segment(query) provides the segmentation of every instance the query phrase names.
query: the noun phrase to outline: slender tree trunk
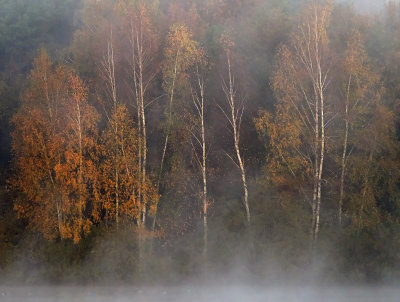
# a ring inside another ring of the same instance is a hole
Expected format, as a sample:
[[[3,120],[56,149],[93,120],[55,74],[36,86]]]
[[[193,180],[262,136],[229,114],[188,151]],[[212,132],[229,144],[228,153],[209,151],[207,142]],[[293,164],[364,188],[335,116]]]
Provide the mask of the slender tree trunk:
[[[340,227],[342,224],[343,200],[344,198],[344,191],[345,173],[347,157],[348,140],[349,132],[349,98],[351,82],[352,78],[350,74],[347,87],[347,91],[345,109],[345,132],[343,146],[343,152],[341,160],[341,167],[340,190],[339,202],[338,217],[338,221]]]
[[[235,148],[237,157],[239,164],[243,186],[244,192],[244,203],[246,214],[247,221],[250,225],[251,220],[251,216],[249,207],[248,198],[248,189],[245,170],[244,164],[240,153],[239,146],[239,144],[238,137],[235,142]]]
[[[146,183],[146,176],[147,154],[147,141],[146,124],[146,120],[144,107],[144,103],[143,70],[143,58],[142,56],[143,52],[142,45],[143,41],[140,40],[140,43],[138,43],[138,56],[139,78],[139,82],[140,104],[141,122],[142,130],[142,146],[143,152],[142,175],[142,186],[141,184],[142,190],[143,201],[142,216],[142,224],[145,225],[146,219],[147,208]]]
[[[208,235],[207,212],[208,208],[207,191],[207,176],[206,155],[206,151],[205,128],[205,116],[204,105],[205,107],[204,84],[200,79],[200,75],[198,73],[198,83],[200,91],[200,108],[199,112],[201,120],[201,134],[202,162],[201,166],[202,170],[203,186],[203,254],[205,259],[207,259],[208,241]]]
[[[174,68],[174,72],[173,79],[171,87],[169,102],[168,122],[166,134],[163,151],[160,165],[160,169],[158,181],[158,189],[159,187],[163,170],[163,166],[165,159],[166,152],[169,140],[169,137],[172,124],[172,109],[174,97],[175,89],[175,85],[177,74],[177,66],[179,54],[179,51],[176,56],[176,58]]]
[[[52,106],[52,102],[50,98],[49,88],[48,81],[48,75],[45,71],[43,77],[45,91],[45,95],[47,103],[50,122],[53,126],[52,132],[56,130],[54,126],[57,122],[57,129],[58,127],[58,119],[55,124],[54,118],[54,114]],[[57,220],[57,225],[60,239],[62,237],[63,214],[62,201],[58,197],[56,202]],[[42,142],[43,151],[45,155],[48,168],[48,172],[49,178],[52,184],[53,194],[56,194],[56,187],[54,178],[52,173],[52,169],[50,167],[50,161],[48,156],[46,147],[45,142]],[[58,161],[60,165],[61,158],[60,160],[60,153]]]
[[[143,49],[142,28],[141,19],[140,24],[139,31],[136,31],[137,62],[138,68],[138,76],[139,102],[141,125],[141,134],[142,138],[141,147],[142,149],[141,182],[140,186],[142,191],[141,228],[139,231],[139,258],[140,264],[143,265],[145,261],[144,257],[145,243],[144,238],[144,234],[146,226],[147,207],[146,180],[147,151],[146,121],[144,106],[143,67]]]
[[[318,167],[319,157],[318,151],[319,149],[319,103],[317,98],[316,97],[315,105],[316,109],[315,110],[315,126],[314,130],[315,134],[314,155],[314,180],[313,189],[312,212],[312,220],[311,235],[311,239],[310,243],[312,249],[314,248],[316,220],[317,208],[318,183],[319,173]]]
[[[111,96],[112,108],[112,112],[116,114],[118,105],[115,72],[115,66],[114,51],[112,39],[112,29],[110,32],[110,39],[108,43],[107,52],[103,68],[104,68]],[[119,155],[118,144],[118,132],[119,126],[116,122],[114,132],[114,164],[115,198],[115,218],[117,229],[119,228],[119,182],[118,159]]]
[[[141,151],[139,157],[140,164],[139,171],[140,177],[139,181],[141,189],[141,205],[142,203],[141,223],[144,227],[146,220],[147,206],[146,187],[147,150],[147,144],[146,121],[144,99],[144,80],[143,82],[144,67],[143,32],[142,21],[140,17],[139,24],[139,28],[134,28],[133,22],[131,19],[131,36],[132,58],[136,103],[137,101],[138,118],[140,142],[139,143]]]
[[[244,164],[242,156],[240,152],[239,144],[240,140],[240,135],[239,131],[241,120],[241,115],[244,111],[240,112],[240,110],[237,106],[235,98],[233,77],[231,67],[231,63],[229,55],[227,57],[228,70],[229,84],[228,90],[229,88],[228,95],[230,104],[231,114],[231,122],[233,130],[234,144],[236,155],[239,165],[243,187],[244,193],[244,205],[246,213],[246,218],[249,225],[251,221],[251,217],[250,210],[248,200],[248,189]]]
[[[341,168],[340,189],[339,203],[338,216],[338,221],[340,227],[342,224],[343,201],[344,197],[344,192],[345,172],[346,168],[347,152],[348,139],[349,123],[347,119],[346,118],[345,125],[346,123],[345,136],[343,146],[343,152],[341,162]],[[346,112],[347,110],[347,105],[346,107]]]
[[[206,168],[204,165],[202,175],[203,173],[203,254],[205,259],[207,259],[208,243],[208,233],[207,214],[208,207],[207,194],[207,185],[206,172]],[[205,162],[204,160],[203,163]]]
[[[315,154],[315,167],[316,189],[314,183],[313,204],[313,247],[315,248],[318,239],[320,224],[320,218],[322,194],[322,181],[325,153],[326,136],[325,135],[326,126],[325,121],[325,96],[324,92],[326,88],[326,80],[327,74],[324,74],[322,67],[321,45],[320,44],[322,39],[319,27],[318,2],[317,0],[314,4],[314,17],[315,17],[313,30],[314,38],[314,60],[310,60],[310,62],[315,61],[316,75],[313,79],[313,83],[315,95],[315,103],[316,107],[315,112],[315,141],[316,150],[314,150]],[[309,70],[313,70],[312,65]]]
[[[318,186],[317,203],[316,216],[315,237],[315,241],[319,240],[318,239],[319,230],[320,224],[320,210],[321,206],[322,190],[322,179],[324,162],[325,154],[325,128],[324,107],[324,96],[321,89],[321,106],[320,110],[321,114],[321,142],[319,170],[318,177]]]
[[[157,190],[159,193],[160,189],[160,186],[162,177],[164,162],[165,162],[166,152],[168,145],[169,141],[169,137],[172,125],[172,111],[175,89],[175,84],[177,76],[177,67],[179,55],[179,50],[176,55],[174,69],[174,73],[170,92],[169,105],[168,119],[167,124],[168,122],[166,133],[163,150],[160,164],[160,168],[157,183]],[[155,230],[157,215],[157,207],[155,210],[152,228],[153,233]]]
[[[143,155],[142,151],[143,147],[143,141],[142,118],[142,106],[140,90],[139,86],[140,86],[138,78],[139,78],[140,71],[137,70],[138,60],[137,49],[139,49],[138,42],[137,32],[135,29],[134,22],[131,18],[130,26],[131,24],[131,35],[130,40],[131,46],[132,64],[131,69],[132,67],[133,78],[134,98],[136,103],[137,113],[138,142],[138,181],[139,185],[138,188],[138,203],[142,206],[142,169]],[[141,219],[139,219],[137,223],[138,226],[141,227]],[[135,193],[133,187],[132,192],[133,196]]]
[[[205,104],[204,83],[201,78],[199,72],[198,67],[196,72],[198,86],[195,90],[199,89],[199,94],[192,91],[192,98],[195,109],[196,109],[200,124],[200,128],[198,131],[196,126],[196,131],[191,132],[193,137],[192,144],[193,150],[202,175],[203,185],[202,199],[203,205],[202,209],[203,221],[203,256],[206,263],[207,259],[208,237],[207,210],[208,212],[207,185],[207,167],[206,163],[207,159],[206,150],[205,125]],[[199,153],[197,145],[199,146],[201,151]]]

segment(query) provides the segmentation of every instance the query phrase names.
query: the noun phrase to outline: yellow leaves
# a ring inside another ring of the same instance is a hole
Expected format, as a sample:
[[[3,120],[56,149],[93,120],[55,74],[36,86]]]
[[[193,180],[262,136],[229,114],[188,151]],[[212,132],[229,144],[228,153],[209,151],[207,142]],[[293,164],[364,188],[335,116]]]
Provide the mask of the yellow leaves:
[[[326,101],[325,96],[329,93],[326,88],[331,76],[326,70],[330,60],[330,52],[328,48],[327,29],[332,8],[329,1],[313,1],[304,11],[300,18],[297,28],[292,32],[289,43],[280,47],[276,59],[276,68],[272,80],[272,88],[277,99],[274,114],[264,113],[255,122],[256,128],[268,147],[268,169],[270,180],[286,191],[300,190],[312,183],[314,172],[318,165],[320,149],[326,150],[325,138],[327,134],[322,132],[326,127],[326,121],[321,125],[322,118],[327,119],[328,112],[325,111]],[[322,146],[322,137],[324,142]]]
[[[330,21],[330,17],[333,9],[333,0],[319,0],[317,1],[313,1],[306,7],[301,16],[301,20],[299,26],[299,32],[294,34],[294,39],[303,39],[308,40],[311,44],[318,43],[324,44],[328,43],[327,32],[326,31]]]
[[[271,123],[272,116],[270,112],[266,111],[260,111],[259,113],[259,117],[254,119],[254,123],[257,131],[260,136],[264,139],[268,139],[269,130],[269,126]]]
[[[165,90],[169,92],[173,87],[177,78],[182,76],[184,77],[189,68],[204,61],[205,55],[203,50],[193,38],[191,33],[186,26],[175,24],[171,26],[167,39],[167,45],[164,53],[165,59],[163,66],[163,86]]]
[[[295,119],[290,119],[285,110],[278,105],[275,117],[270,112],[260,112],[260,116],[254,121],[258,133],[269,151],[267,160],[268,170],[267,174],[270,181],[279,187],[285,187],[293,189],[292,178],[295,177],[301,179],[310,173],[309,164],[298,152],[302,147],[301,137],[298,126]]]
[[[182,25],[175,24],[171,26],[167,39],[168,48],[166,51],[166,56],[172,55],[173,56],[179,51],[184,55],[189,56],[192,51],[196,48],[196,43],[192,39],[192,35],[189,31],[186,26]],[[185,55],[184,53],[189,53]]]

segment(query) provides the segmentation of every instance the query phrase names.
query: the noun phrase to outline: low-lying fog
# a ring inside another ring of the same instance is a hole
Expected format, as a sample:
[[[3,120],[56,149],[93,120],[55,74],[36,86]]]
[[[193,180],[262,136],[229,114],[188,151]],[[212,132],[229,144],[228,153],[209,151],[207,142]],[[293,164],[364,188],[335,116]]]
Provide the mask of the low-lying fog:
[[[273,287],[243,286],[237,285],[223,286],[213,285],[215,286],[155,287],[140,287],[136,288],[126,287],[0,287],[0,302],[45,302],[49,301],[88,302],[101,302],[105,301],[122,302],[128,301],[141,302],[154,302],[163,301],[185,302],[189,301],[198,302],[202,301],[213,302],[270,302],[347,302],[398,302],[400,298],[400,289],[391,287],[285,287]]]

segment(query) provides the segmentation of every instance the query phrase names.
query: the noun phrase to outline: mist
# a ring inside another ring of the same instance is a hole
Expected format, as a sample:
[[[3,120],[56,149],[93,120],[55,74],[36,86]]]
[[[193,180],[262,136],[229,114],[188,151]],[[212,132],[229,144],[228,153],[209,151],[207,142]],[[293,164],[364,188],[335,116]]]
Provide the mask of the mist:
[[[349,4],[354,7],[357,11],[364,13],[381,13],[384,9],[385,5],[392,1],[384,0],[380,1],[362,0],[337,0],[337,3],[348,4]],[[397,1],[393,1],[391,2],[395,2]]]
[[[318,289],[304,288],[286,288],[260,287],[237,285],[231,285],[229,286],[195,287],[194,286],[159,288],[98,288],[100,287],[86,288],[67,287],[59,288],[55,287],[51,288],[27,288],[23,290],[15,288],[2,288],[2,301],[81,301],[85,302],[98,301],[137,301],[141,302],[174,301],[181,302],[190,300],[195,302],[206,301],[246,301],[255,302],[262,301],[273,302],[287,301],[300,302],[307,301],[314,302],[323,300],[328,302],[343,301],[359,302],[364,301],[371,302],[384,300],[389,302],[398,300],[398,290],[391,288],[322,288]]]
[[[250,301],[397,301],[400,293],[396,286],[400,278],[400,3],[396,1],[340,0],[68,0],[0,0],[0,301]]]

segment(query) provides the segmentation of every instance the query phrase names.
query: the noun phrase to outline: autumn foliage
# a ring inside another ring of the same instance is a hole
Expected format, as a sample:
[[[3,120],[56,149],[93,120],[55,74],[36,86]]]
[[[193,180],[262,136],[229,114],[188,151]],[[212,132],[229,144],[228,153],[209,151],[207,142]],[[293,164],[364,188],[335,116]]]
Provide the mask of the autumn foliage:
[[[62,0],[22,1],[3,0],[1,8],[19,13],[24,3],[39,2],[62,14],[61,4],[73,8],[64,29],[53,25],[62,23],[29,11],[19,21],[0,11],[0,215],[0,238],[11,252],[24,236],[34,236],[38,244],[64,252],[67,248],[80,261],[85,262],[97,247],[99,259],[116,257],[115,263],[98,267],[114,270],[106,276],[154,275],[163,270],[169,278],[170,267],[177,268],[184,277],[211,269],[231,271],[230,259],[241,255],[240,263],[265,275],[263,264],[280,263],[285,268],[301,268],[331,256],[330,252],[341,257],[329,267],[346,272],[353,268],[356,281],[363,272],[388,269],[400,259],[400,165],[400,6],[392,2],[376,15],[360,13],[343,1],[321,0]],[[24,34],[36,37],[36,41],[28,41]],[[0,272],[2,259],[0,239]]]
[[[101,136],[98,132],[99,115],[94,107],[88,103],[88,89],[80,78],[65,66],[54,66],[43,49],[35,62],[30,78],[30,85],[23,97],[23,104],[13,119],[15,130],[13,134],[13,148],[15,155],[16,169],[12,184],[21,194],[14,204],[19,217],[28,219],[30,227],[41,232],[48,239],[72,239],[76,243],[91,230],[92,225],[121,216],[134,220],[138,219],[141,209],[146,206],[152,207],[158,199],[150,181],[146,180],[144,189],[149,197],[149,205],[142,204],[137,200],[139,184],[138,179],[137,148],[137,135],[126,107],[122,105],[117,107]],[[115,200],[120,200],[118,205]]]

